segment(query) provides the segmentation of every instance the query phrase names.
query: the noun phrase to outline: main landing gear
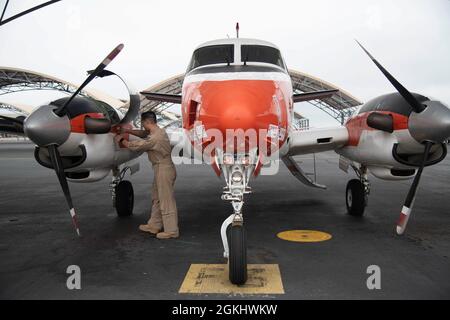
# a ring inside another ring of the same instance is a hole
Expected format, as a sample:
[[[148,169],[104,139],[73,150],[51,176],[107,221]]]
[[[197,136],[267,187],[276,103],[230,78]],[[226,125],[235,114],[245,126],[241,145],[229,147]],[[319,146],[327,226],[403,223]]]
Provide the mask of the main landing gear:
[[[132,215],[133,211],[134,203],[134,193],[133,188],[131,182],[127,180],[123,180],[126,172],[131,167],[125,167],[121,170],[117,169],[113,170],[113,178],[110,184],[110,190],[112,198],[113,204],[119,217],[126,217]]]
[[[368,202],[368,196],[370,192],[370,184],[368,180],[367,169],[366,167],[362,166],[359,168],[352,165],[352,167],[357,175],[359,179],[353,179],[348,182],[346,189],[346,205],[348,214],[354,216],[363,216],[365,208]]]

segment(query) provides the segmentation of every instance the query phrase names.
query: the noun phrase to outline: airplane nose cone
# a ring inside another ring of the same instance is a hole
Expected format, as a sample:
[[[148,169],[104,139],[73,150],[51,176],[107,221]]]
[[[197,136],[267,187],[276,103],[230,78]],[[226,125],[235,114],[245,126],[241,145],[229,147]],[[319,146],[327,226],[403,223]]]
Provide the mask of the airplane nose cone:
[[[224,108],[220,117],[220,126],[222,130],[231,129],[241,129],[246,130],[254,127],[255,123],[255,116],[248,107],[248,103],[247,105],[243,100],[239,101],[232,102]]]
[[[52,144],[61,145],[68,139],[71,129],[70,121],[67,116],[59,117],[53,111],[56,106],[46,105],[40,107],[24,120],[24,131],[27,137],[39,146],[47,146]]]
[[[269,122],[278,123],[278,117],[272,110],[273,95],[275,90],[273,83],[268,82],[250,81],[229,81],[220,83],[208,83],[204,84],[202,89],[203,98],[200,119],[208,126],[220,129],[224,134],[227,129],[241,129],[245,130],[252,129],[267,129]]]

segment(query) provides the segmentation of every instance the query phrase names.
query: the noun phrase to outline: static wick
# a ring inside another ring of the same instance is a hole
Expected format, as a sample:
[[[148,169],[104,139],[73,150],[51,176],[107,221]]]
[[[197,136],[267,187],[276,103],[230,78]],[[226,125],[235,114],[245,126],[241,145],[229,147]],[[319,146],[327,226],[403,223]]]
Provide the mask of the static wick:
[[[239,37],[239,23],[236,23],[236,33],[238,39]]]

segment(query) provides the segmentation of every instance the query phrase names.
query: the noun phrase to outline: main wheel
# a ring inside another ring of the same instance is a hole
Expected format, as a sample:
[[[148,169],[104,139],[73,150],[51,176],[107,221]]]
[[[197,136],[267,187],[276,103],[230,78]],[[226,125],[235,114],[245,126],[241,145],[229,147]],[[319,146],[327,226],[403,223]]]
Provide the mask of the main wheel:
[[[365,193],[363,184],[357,179],[353,179],[348,182],[346,189],[346,203],[348,214],[355,216],[363,216],[366,205]]]
[[[244,227],[240,225],[231,226],[229,251],[229,279],[231,283],[238,285],[244,284],[247,280],[247,261],[246,252],[247,254],[246,236]]]
[[[132,185],[130,181],[123,180],[116,186],[115,191],[115,206],[118,217],[123,217],[132,215],[134,203],[134,193]]]

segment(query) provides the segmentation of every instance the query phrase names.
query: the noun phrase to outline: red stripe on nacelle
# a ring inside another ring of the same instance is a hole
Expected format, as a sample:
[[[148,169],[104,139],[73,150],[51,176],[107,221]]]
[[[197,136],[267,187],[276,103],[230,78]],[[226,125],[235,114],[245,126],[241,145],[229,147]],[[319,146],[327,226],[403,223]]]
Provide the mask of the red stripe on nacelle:
[[[408,117],[400,114],[388,111],[373,111],[369,112],[365,112],[357,115],[349,119],[346,124],[349,134],[348,146],[358,146],[361,135],[364,130],[372,131],[377,129],[372,128],[367,125],[367,117],[373,112],[390,115],[393,117],[394,130],[401,130],[408,129]]]
[[[85,133],[85,119],[86,117],[95,118],[104,118],[104,115],[101,113],[84,113],[86,114],[82,114],[75,117],[70,120],[71,128],[71,132],[74,133]]]

